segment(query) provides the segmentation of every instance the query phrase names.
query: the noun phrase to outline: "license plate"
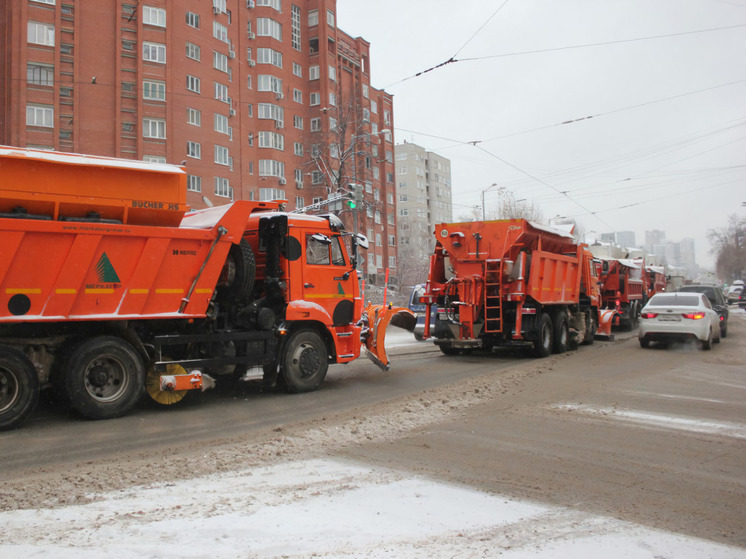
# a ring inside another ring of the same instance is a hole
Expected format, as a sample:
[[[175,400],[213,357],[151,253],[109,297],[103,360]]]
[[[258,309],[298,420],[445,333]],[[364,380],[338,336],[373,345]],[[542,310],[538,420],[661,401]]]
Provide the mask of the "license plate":
[[[659,317],[660,322],[661,321],[680,321],[681,317],[673,315],[671,316],[664,315]]]

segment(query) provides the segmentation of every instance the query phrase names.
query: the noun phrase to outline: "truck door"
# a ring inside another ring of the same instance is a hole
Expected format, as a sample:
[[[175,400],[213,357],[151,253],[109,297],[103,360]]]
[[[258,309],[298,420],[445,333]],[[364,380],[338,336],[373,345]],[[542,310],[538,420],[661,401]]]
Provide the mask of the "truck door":
[[[333,235],[329,236],[317,233],[307,233],[305,237],[303,277],[303,298],[308,301],[313,302],[323,307],[332,318],[334,326],[343,326],[352,322],[354,315],[354,298],[353,283],[355,274],[351,273],[352,267],[345,255],[345,250],[339,235]]]

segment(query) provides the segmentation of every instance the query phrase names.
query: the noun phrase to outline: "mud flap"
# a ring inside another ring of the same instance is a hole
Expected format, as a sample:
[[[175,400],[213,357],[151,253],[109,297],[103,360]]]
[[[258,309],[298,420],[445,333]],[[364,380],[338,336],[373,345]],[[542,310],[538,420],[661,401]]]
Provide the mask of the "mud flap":
[[[413,331],[416,324],[416,317],[413,312],[406,308],[371,304],[366,308],[364,312],[368,319],[368,329],[364,341],[367,357],[385,371],[389,369],[390,362],[387,356],[385,348],[385,333],[389,324]]]
[[[599,316],[598,329],[595,336],[595,339],[609,341],[614,341],[614,335],[610,332],[616,317],[617,323],[620,316],[616,309],[603,309],[599,311]]]

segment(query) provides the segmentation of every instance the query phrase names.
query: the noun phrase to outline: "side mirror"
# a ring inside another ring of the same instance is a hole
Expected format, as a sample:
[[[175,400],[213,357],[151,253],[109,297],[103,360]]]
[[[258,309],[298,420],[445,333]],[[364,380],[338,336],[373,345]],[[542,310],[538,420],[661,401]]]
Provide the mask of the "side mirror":
[[[332,241],[329,237],[320,233],[316,233],[311,236],[313,240],[314,240],[325,245],[330,245]]]
[[[358,246],[364,249],[368,249],[369,247],[369,242],[366,236],[360,233],[357,233],[353,238]]]

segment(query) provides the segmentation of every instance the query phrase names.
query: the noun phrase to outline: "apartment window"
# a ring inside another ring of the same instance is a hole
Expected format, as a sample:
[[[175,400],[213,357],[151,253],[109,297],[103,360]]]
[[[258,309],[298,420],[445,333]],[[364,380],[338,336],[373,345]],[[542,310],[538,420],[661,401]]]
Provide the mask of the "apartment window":
[[[316,80],[320,78],[320,68],[317,64],[316,66],[311,66],[309,69],[309,80]]]
[[[284,152],[284,135],[275,132],[265,131],[261,131],[258,133],[259,141],[259,148],[270,148],[279,150]]]
[[[197,126],[201,126],[201,111],[196,109],[191,108],[187,108],[187,123],[191,125]]]
[[[376,233],[375,236],[375,244],[379,246],[381,246],[382,245],[381,240],[381,235],[380,233]]]
[[[200,15],[190,12],[186,12],[186,23],[187,25],[196,29],[199,29],[200,25]]]
[[[315,185],[323,184],[324,182],[324,176],[322,172],[321,171],[315,170],[316,171],[312,171],[311,175],[312,179],[312,184]]]
[[[27,63],[27,80],[28,84],[47,86],[54,86],[54,67],[55,66],[37,63]]]
[[[143,60],[158,63],[165,64],[166,60],[166,48],[165,44],[144,42],[143,45]]]
[[[329,92],[328,99],[330,107],[331,106],[336,106],[336,94],[332,92]]]
[[[223,25],[216,21],[213,21],[213,36],[219,40],[224,41],[222,42],[229,43],[228,36],[228,32],[227,27]]]
[[[215,95],[214,98],[221,101],[228,102],[229,98],[228,93],[228,87],[224,84],[218,82],[214,82],[214,91]]]
[[[227,9],[226,0],[213,0],[213,9],[221,13],[227,13]]]
[[[257,6],[264,6],[274,8],[277,12],[281,11],[281,0],[257,0],[256,3]]]
[[[202,181],[200,176],[188,175],[187,178],[187,190],[195,192],[201,192],[201,183]]]
[[[303,188],[303,173],[302,169],[295,169],[294,174],[295,180],[295,184],[296,188]]]
[[[291,46],[296,50],[301,51],[301,11],[299,7],[295,5],[292,5],[291,10]]]
[[[287,198],[284,190],[276,188],[260,188],[259,199],[261,201],[283,200]]]
[[[28,43],[49,46],[55,46],[55,26],[42,23],[29,21],[27,27]]]
[[[293,93],[293,98],[295,102],[301,103],[303,102],[302,95],[302,91],[294,88]]]
[[[396,244],[396,236],[394,235],[389,235],[388,240],[389,238],[389,246],[395,246]]]
[[[191,141],[187,141],[187,156],[197,159],[201,159],[201,144]]]
[[[165,82],[157,81],[143,81],[143,99],[149,100],[166,101],[166,86]]]
[[[311,106],[315,106],[320,104],[320,93],[316,92],[312,92],[311,94],[310,92],[310,104]]]
[[[396,266],[396,257],[394,256],[389,256],[389,268],[395,268]]]
[[[148,155],[144,155],[143,160],[144,162],[155,163],[166,163],[166,158],[163,156]]]
[[[200,79],[194,76],[188,75],[186,77],[187,84],[186,85],[187,90],[197,93],[201,93],[201,86]]]
[[[319,118],[312,118],[310,122],[311,122],[311,131],[313,132],[322,130],[321,129],[321,119]]]
[[[295,203],[296,209],[301,209],[306,206],[305,205],[304,201],[304,197],[296,196],[295,199]]]
[[[155,26],[166,27],[166,10],[164,9],[147,6],[143,6],[143,23]]]
[[[262,64],[270,64],[278,67],[279,68],[283,68],[283,60],[282,53],[270,48],[257,48],[257,63]]]
[[[370,113],[369,109],[365,108],[363,108],[362,111],[362,118],[363,122],[369,122],[370,120]]]
[[[257,78],[257,91],[270,91],[281,95],[283,90],[283,84],[282,79],[269,75],[259,75]]]
[[[337,129],[337,119],[333,118],[334,117],[329,117],[329,130],[332,131],[336,131]]]
[[[400,208],[399,215],[402,216],[408,216],[408,209],[404,208],[402,208],[401,210]]]
[[[336,70],[335,66],[329,64],[328,69],[329,75],[329,79],[332,81],[336,81]]]
[[[224,115],[218,113],[214,113],[214,130],[220,133],[231,135],[231,133],[228,121],[228,117]]]
[[[269,18],[257,18],[256,23],[257,30],[256,32],[257,36],[268,36],[282,42],[282,25],[278,22]]]
[[[191,59],[198,61],[200,61],[201,55],[201,50],[199,46],[190,42],[186,42],[186,56]]]
[[[298,77],[303,77],[302,67],[301,65],[297,63],[293,63],[293,74]]]
[[[284,163],[280,161],[270,160],[259,160],[259,176],[274,176],[282,178],[284,177],[284,172],[285,170]]]
[[[31,0],[38,3],[42,3],[51,5],[55,5],[56,1],[57,0]]]
[[[333,11],[327,10],[327,23],[332,29],[335,25],[335,15]]]
[[[294,145],[294,155],[302,157],[304,153],[304,151],[303,144],[299,143],[300,142],[295,142]]]
[[[380,211],[375,211],[375,222],[376,224],[380,224],[381,222],[381,216]]]
[[[27,126],[47,127],[52,128],[54,125],[54,110],[52,106],[36,105],[28,105],[26,109],[26,122]]]
[[[308,23],[309,27],[316,26],[318,25],[318,10],[312,10],[308,12]]]
[[[143,118],[143,137],[145,138],[166,139],[166,123],[164,119]]]
[[[294,127],[297,129],[303,130],[303,118],[297,115],[293,116]]]
[[[390,111],[386,110],[384,110],[384,124],[389,125],[391,124],[391,115]]]
[[[216,196],[229,198],[229,199],[233,200],[233,190],[230,186],[228,178],[214,177],[214,192]]]
[[[258,115],[257,115],[259,119],[269,119],[274,120],[281,125],[284,121],[284,109],[281,107],[273,104],[267,103],[259,103],[258,106]]]
[[[363,97],[365,98],[369,98],[369,89],[368,85],[364,84],[362,85]]]
[[[214,51],[213,64],[214,68],[220,71],[228,73],[228,56],[220,52]]]
[[[228,148],[220,145],[214,145],[214,163],[222,165],[229,165],[229,152]]]

